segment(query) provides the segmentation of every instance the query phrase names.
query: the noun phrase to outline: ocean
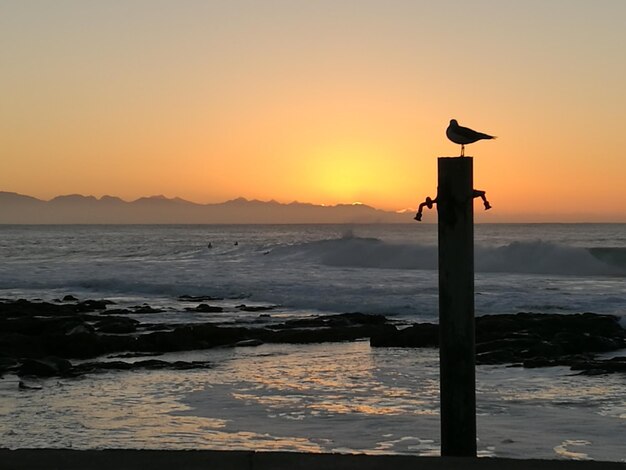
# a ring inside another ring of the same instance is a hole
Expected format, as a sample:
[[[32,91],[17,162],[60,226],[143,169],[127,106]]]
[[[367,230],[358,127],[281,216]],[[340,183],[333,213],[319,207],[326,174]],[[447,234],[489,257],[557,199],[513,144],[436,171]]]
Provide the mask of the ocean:
[[[165,355],[165,359],[208,360],[214,365],[210,370],[105,372],[74,379],[39,379],[39,390],[17,390],[18,378],[9,374],[0,379],[0,436],[5,447],[130,448],[296,450],[437,455],[439,451],[437,350],[426,349],[370,348],[367,341],[310,345],[262,345],[255,348],[225,348]],[[361,312],[383,314],[399,322],[437,321],[437,226],[417,223],[404,225],[276,225],[0,226],[0,297],[51,300],[70,294],[82,299],[110,299],[120,307],[145,304],[163,309],[161,313],[133,315],[142,322],[208,322],[240,325],[276,322],[323,313]],[[480,224],[475,227],[476,315],[519,312],[558,313],[607,313],[626,318],[626,224]],[[576,376],[567,368],[522,369],[499,366],[477,367],[478,447],[480,456],[593,459],[626,461],[623,438],[626,433],[626,375]],[[218,297],[224,312],[206,313],[185,311],[179,295]],[[234,308],[242,304],[274,307],[269,316]]]

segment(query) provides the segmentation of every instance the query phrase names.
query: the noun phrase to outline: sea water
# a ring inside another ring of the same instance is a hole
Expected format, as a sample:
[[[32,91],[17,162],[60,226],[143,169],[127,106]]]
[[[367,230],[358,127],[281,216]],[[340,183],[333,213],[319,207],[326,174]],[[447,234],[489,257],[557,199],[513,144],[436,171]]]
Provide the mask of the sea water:
[[[312,345],[265,345],[255,348],[231,348],[165,355],[165,359],[210,360],[214,367],[207,371],[145,371],[97,373],[76,379],[41,379],[42,390],[18,390],[17,377],[9,375],[0,380],[0,436],[7,447],[269,449],[437,455],[439,447],[437,350],[426,349],[370,348],[367,342]],[[226,324],[255,324],[319,314],[353,311],[384,314],[401,323],[437,320],[437,234],[435,225],[130,226],[0,226],[0,297],[52,300],[70,293],[80,298],[108,298],[122,307],[146,303],[165,310],[161,313],[134,317],[149,322],[211,321]],[[626,314],[626,224],[508,224],[475,226],[476,314],[534,312]],[[477,375],[479,455],[626,460],[622,446],[626,428],[626,376],[618,374],[589,377],[572,375],[568,368],[525,369],[479,365]],[[183,308],[194,304],[178,301],[179,295],[208,295],[224,299],[211,303],[225,308],[221,313],[190,313]],[[235,308],[241,304],[274,306],[270,318]]]

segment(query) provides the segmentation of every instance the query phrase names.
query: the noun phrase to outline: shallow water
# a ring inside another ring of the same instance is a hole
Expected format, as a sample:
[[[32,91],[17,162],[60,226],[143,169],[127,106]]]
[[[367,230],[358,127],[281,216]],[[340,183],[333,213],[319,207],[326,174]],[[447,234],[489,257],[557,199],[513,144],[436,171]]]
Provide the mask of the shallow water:
[[[171,358],[213,360],[214,369],[200,371],[142,371],[95,374],[76,379],[48,379],[27,382],[44,386],[42,390],[17,390],[17,378],[7,377],[0,381],[0,431],[4,445],[12,448],[25,447],[290,450],[324,452],[408,453],[422,455],[439,454],[438,377],[437,351],[429,349],[370,348],[367,342],[313,345],[265,345],[255,348],[240,348],[167,355]],[[626,376],[616,374],[599,377],[574,376],[565,368],[527,369],[479,365],[477,372],[478,449],[481,456],[556,458],[589,458],[603,460],[626,461],[623,438],[626,427]]]

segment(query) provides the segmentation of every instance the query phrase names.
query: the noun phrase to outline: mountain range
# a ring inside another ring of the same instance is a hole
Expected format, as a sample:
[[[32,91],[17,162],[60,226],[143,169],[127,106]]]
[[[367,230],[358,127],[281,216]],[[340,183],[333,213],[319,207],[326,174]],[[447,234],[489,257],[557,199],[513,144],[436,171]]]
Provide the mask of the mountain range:
[[[310,223],[408,223],[412,221],[412,214],[385,211],[362,204],[341,204],[326,206],[297,202],[287,204],[271,201],[248,200],[243,197],[220,203],[210,204],[199,204],[179,198],[168,198],[163,195],[139,198],[133,201],[126,201],[114,196],[103,196],[99,198],[74,194],[59,196],[47,201],[16,193],[0,191],[0,224],[251,224]]]

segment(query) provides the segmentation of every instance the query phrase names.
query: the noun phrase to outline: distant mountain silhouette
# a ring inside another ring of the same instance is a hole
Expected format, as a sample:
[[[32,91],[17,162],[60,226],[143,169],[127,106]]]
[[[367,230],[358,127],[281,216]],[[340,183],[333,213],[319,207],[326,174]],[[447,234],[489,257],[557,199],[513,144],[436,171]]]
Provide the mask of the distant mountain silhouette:
[[[0,191],[0,224],[258,224],[303,223],[410,223],[412,215],[380,210],[364,204],[340,204],[332,206],[325,206],[296,202],[285,204],[273,201],[248,200],[242,197],[217,204],[199,204],[179,198],[168,198],[162,195],[145,197],[129,202],[113,196],[104,196],[100,198],[75,194],[58,196],[48,201],[20,194]]]

